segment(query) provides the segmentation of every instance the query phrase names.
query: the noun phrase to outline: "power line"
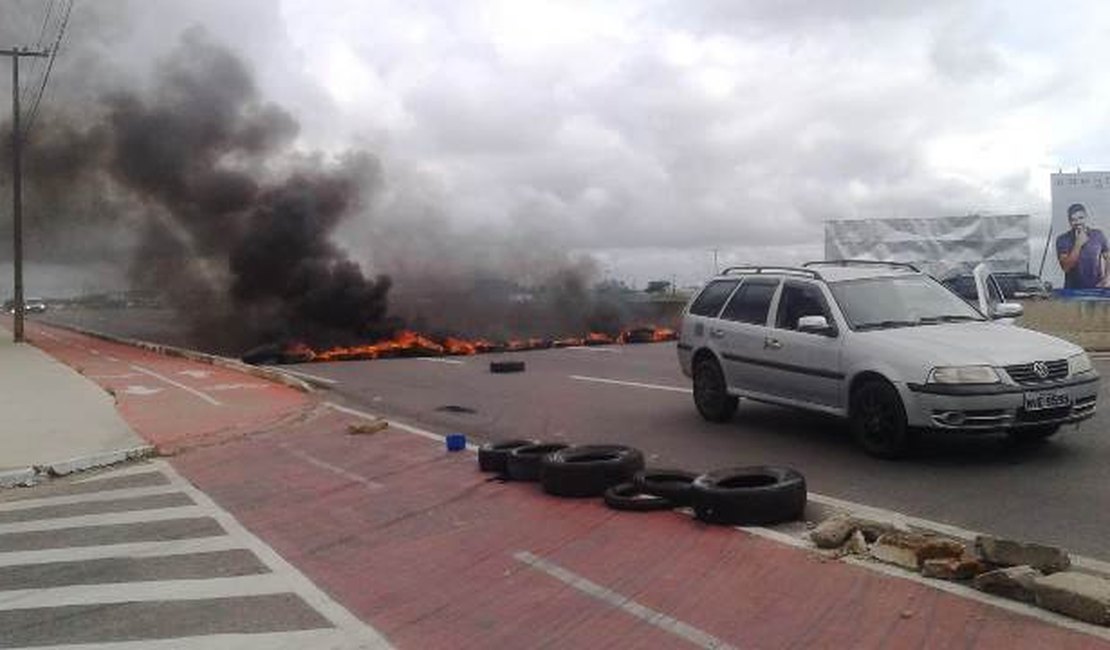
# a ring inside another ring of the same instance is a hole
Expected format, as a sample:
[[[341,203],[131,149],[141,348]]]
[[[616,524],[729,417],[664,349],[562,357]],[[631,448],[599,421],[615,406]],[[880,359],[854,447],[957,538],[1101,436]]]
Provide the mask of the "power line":
[[[41,61],[38,57],[34,57],[30,62],[28,73],[25,78],[24,85],[21,89],[21,94],[29,94],[32,88],[38,83],[31,78],[36,76],[42,71],[42,65]],[[54,7],[55,0],[49,0],[45,11],[40,29],[40,33],[34,47],[38,50],[42,50],[42,43],[47,32],[47,27],[50,22]]]
[[[49,77],[58,54],[60,47],[70,16],[74,0],[68,0],[58,33],[53,46],[50,50],[50,55],[46,70],[43,76],[41,85],[37,96],[31,109],[27,126],[24,131],[24,138],[29,132],[34,124],[40,104],[46,89]]]

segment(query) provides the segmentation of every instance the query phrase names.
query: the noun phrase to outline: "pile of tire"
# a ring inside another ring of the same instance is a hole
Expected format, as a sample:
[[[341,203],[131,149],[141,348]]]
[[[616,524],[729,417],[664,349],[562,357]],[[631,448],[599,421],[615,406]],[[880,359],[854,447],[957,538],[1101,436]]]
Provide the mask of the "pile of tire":
[[[803,516],[807,500],[805,477],[792,468],[776,466],[751,466],[722,469],[700,474],[678,469],[646,469],[642,451],[623,445],[593,445],[571,446],[561,443],[545,443],[523,439],[490,442],[480,447],[478,457],[481,471],[498,473],[505,480],[539,482],[546,493],[562,497],[581,498],[602,496],[606,504],[615,509],[641,512],[690,507],[698,519],[707,523],[723,525],[767,525],[796,520]]]

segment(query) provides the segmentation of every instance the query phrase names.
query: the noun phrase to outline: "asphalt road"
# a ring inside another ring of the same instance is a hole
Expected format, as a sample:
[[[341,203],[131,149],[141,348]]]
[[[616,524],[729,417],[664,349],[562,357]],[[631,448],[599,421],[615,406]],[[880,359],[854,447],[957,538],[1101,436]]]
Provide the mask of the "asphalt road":
[[[491,374],[488,362],[509,357],[504,355],[441,359],[405,359],[301,365],[292,369],[332,380],[334,400],[441,432],[460,431],[477,441],[504,436],[579,443],[600,442],[631,444],[643,449],[652,465],[704,470],[736,465],[785,464],[803,471],[811,491],[970,529],[1060,545],[1076,553],[1110,561],[1110,549],[1105,541],[1110,529],[1110,423],[1105,410],[1110,401],[1105,383],[1101,394],[1102,412],[1077,427],[1067,427],[1050,443],[1032,447],[1013,446],[1004,436],[925,438],[916,457],[896,462],[870,458],[855,447],[842,423],[831,418],[744,401],[733,421],[720,425],[703,422],[694,409],[687,379],[678,370],[674,343],[523,352],[510,356],[527,362],[527,371],[517,374]],[[110,316],[100,315],[100,329],[134,336],[142,328],[141,317],[118,312],[128,323],[116,329]],[[1096,363],[1103,376],[1110,376],[1110,361]]]
[[[663,344],[535,351],[511,356],[526,361],[526,371],[518,374],[491,374],[488,363],[505,355],[436,360],[406,359],[302,365],[294,369],[338,382],[331,390],[347,404],[398,418],[439,432],[458,431],[478,440],[500,437],[522,437],[556,441],[621,443],[642,448],[653,465],[705,470],[735,465],[786,464],[803,471],[811,491],[975,530],[1059,545],[1084,555],[1110,561],[1106,538],[1110,528],[1110,441],[1105,411],[1077,427],[1067,427],[1050,443],[1033,447],[1013,446],[1005,436],[961,437],[926,437],[916,457],[898,462],[871,458],[856,448],[842,422],[826,417],[745,401],[732,421],[722,425],[704,422],[694,409],[687,379],[678,370],[674,343]],[[1099,362],[1100,372],[1110,374],[1110,363]],[[1105,386],[1101,403],[1110,403]]]

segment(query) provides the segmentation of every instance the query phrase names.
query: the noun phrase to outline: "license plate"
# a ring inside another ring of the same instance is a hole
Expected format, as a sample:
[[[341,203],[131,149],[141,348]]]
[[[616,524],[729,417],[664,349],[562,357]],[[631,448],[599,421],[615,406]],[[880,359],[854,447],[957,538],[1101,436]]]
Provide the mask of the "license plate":
[[[1033,411],[1071,406],[1071,402],[1070,395],[1064,392],[1058,391],[1041,391],[1039,392],[1028,392],[1024,394],[1024,407],[1026,411]]]

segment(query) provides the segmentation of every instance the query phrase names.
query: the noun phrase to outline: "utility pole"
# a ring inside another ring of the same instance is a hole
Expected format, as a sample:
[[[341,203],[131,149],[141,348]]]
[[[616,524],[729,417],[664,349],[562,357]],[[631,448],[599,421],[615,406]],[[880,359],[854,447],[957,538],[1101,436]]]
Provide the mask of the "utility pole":
[[[49,56],[48,50],[33,50],[22,48],[11,49],[0,49],[0,56],[8,56],[12,58],[12,93],[13,99],[12,138],[13,158],[12,169],[13,181],[12,185],[13,203],[13,245],[14,319],[13,338],[16,343],[24,341],[24,304],[22,268],[23,254],[22,229],[22,190],[21,149],[22,139],[20,117],[19,84],[19,57],[44,57]]]

